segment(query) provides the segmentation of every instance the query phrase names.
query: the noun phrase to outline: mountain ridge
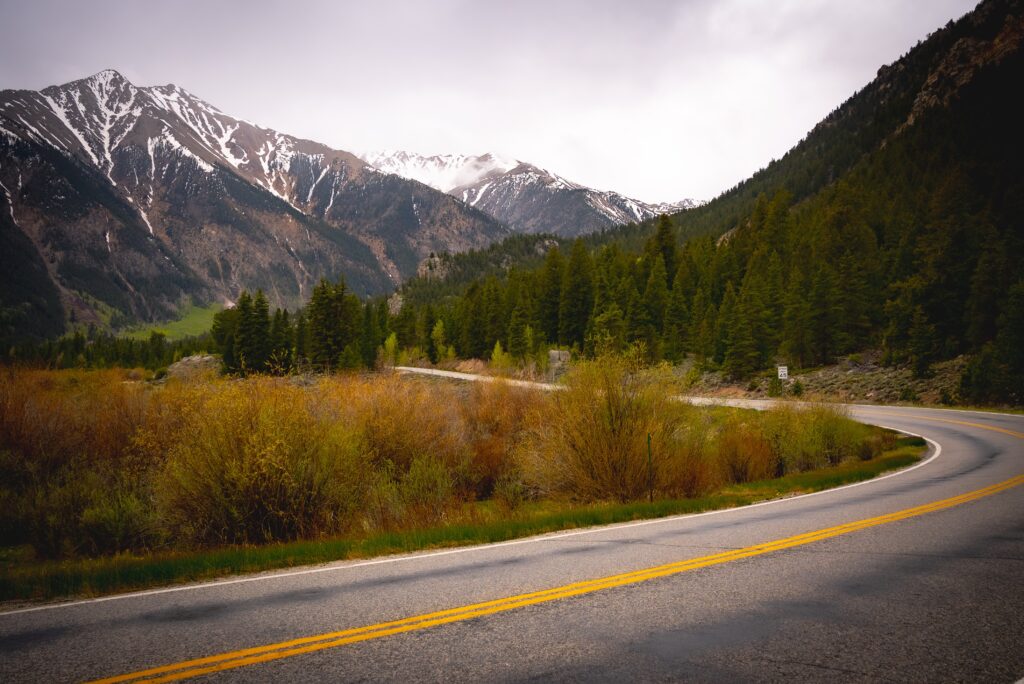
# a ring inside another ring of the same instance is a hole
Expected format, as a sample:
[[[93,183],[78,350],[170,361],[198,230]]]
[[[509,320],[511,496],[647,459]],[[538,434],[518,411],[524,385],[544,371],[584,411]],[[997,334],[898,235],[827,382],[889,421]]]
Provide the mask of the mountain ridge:
[[[569,237],[595,232],[616,225],[648,220],[664,213],[674,213],[699,206],[698,202],[688,199],[672,203],[648,203],[626,197],[614,191],[602,191],[571,181],[556,173],[527,162],[491,153],[476,155],[453,154],[425,155],[399,150],[362,153],[360,159],[381,170],[417,180],[458,198],[475,208],[479,208],[521,233],[546,233]]]

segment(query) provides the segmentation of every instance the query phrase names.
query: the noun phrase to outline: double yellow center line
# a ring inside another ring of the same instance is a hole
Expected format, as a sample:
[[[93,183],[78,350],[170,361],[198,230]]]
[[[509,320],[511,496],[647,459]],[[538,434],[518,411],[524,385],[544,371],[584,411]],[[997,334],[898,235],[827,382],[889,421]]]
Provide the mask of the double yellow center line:
[[[98,682],[173,681],[300,655],[360,642],[471,619],[668,576],[799,546],[952,507],[1001,492],[1024,483],[1024,474],[1011,479],[957,496],[888,514],[835,526],[756,545],[592,580],[574,583],[542,591],[523,594],[351,629],[332,632],[190,660],[104,679]]]

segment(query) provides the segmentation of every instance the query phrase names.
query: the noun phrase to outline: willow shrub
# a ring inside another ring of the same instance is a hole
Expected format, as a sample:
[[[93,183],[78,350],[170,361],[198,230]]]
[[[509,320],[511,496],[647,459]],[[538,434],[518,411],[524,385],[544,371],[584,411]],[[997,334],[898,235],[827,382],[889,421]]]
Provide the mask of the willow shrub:
[[[181,429],[155,482],[157,512],[175,540],[192,544],[254,543],[317,537],[345,530],[362,502],[362,491],[367,469],[366,447],[358,432],[342,422],[331,420],[315,410],[316,394],[282,380],[261,378],[217,385],[203,403],[203,410],[194,414]]]
[[[143,503],[145,495],[138,473],[148,467],[141,463],[133,439],[150,418],[145,393],[124,371],[68,371],[57,373],[4,369],[0,384],[0,545],[30,543],[41,558],[114,552],[153,543],[156,537],[152,517]]]
[[[646,496],[650,487],[660,495],[677,496],[700,493],[710,486],[712,477],[703,444],[706,428],[699,419],[699,410],[672,400],[673,388],[669,374],[660,370],[642,370],[629,357],[612,355],[577,364],[565,378],[566,390],[552,397],[548,411],[533,415],[531,431],[520,452],[526,480],[542,495],[567,496],[576,500],[635,500]],[[648,458],[648,436],[650,436],[650,462]]]

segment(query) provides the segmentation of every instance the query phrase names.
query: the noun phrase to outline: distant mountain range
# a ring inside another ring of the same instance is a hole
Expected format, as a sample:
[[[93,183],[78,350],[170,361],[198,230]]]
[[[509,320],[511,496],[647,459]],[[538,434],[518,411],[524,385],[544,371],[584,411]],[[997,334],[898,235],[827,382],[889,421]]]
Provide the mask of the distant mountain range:
[[[38,91],[0,90],[0,305],[5,319],[17,318],[19,331],[41,335],[61,332],[70,323],[92,322],[113,327],[130,321],[172,318],[184,303],[231,302],[243,288],[264,288],[274,304],[296,306],[308,298],[313,284],[322,276],[345,274],[351,287],[362,294],[390,291],[432,252],[460,251],[486,245],[511,233],[507,227],[484,212],[420,183],[379,171],[352,154],[274,131],[230,116],[177,86],[136,87],[116,71],[108,70],[84,79]]]
[[[571,237],[626,223],[643,221],[665,213],[676,213],[699,205],[694,200],[688,199],[673,203],[647,203],[610,191],[599,191],[568,180],[552,172],[522,161],[488,153],[479,156],[454,154],[426,156],[404,151],[386,151],[362,154],[362,159],[381,171],[416,180],[460,199],[472,207],[482,210],[520,233],[547,233]]]

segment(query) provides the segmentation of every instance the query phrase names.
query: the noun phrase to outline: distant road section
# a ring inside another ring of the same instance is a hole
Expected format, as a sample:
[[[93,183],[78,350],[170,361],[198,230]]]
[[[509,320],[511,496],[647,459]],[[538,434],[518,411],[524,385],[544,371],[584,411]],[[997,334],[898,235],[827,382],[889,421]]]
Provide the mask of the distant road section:
[[[218,680],[265,681],[698,680],[1016,681],[1024,670],[1024,416],[884,406],[850,406],[853,418],[922,435],[932,442],[927,460],[909,469],[855,485],[735,509],[564,532],[503,543],[327,565],[0,614],[0,681],[164,681],[216,674]]]

